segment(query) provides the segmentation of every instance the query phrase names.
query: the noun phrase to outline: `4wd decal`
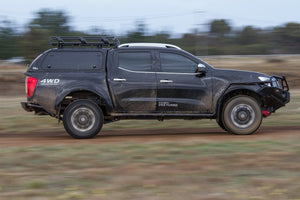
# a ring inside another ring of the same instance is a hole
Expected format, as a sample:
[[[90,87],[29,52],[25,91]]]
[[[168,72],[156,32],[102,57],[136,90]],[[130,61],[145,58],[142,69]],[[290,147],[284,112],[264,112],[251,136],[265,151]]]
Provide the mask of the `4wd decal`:
[[[60,79],[43,79],[40,81],[41,85],[58,85],[60,83]]]

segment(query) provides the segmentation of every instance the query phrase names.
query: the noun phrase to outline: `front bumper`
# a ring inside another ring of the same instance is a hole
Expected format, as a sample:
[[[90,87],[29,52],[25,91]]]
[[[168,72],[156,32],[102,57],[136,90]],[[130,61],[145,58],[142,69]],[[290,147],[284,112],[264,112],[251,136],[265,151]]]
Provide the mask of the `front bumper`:
[[[281,107],[286,105],[290,100],[290,96],[289,87],[286,80],[284,76],[273,76],[271,77],[276,79],[276,87],[274,87],[274,83],[272,83],[272,86],[265,86],[260,90],[259,94],[263,97],[262,101],[263,99],[264,108],[271,112],[274,112]]]

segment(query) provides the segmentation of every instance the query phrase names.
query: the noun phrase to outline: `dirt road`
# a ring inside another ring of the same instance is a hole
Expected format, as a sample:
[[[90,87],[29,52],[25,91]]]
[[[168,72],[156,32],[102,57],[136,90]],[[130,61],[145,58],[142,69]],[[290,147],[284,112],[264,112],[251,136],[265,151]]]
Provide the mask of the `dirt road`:
[[[226,141],[245,141],[268,140],[270,139],[279,141],[290,137],[295,138],[295,137],[300,139],[300,126],[282,126],[274,127],[267,126],[259,128],[259,131],[252,135],[242,136],[232,135],[218,128],[202,128],[180,129],[132,129],[108,131],[101,131],[98,136],[92,139],[84,140],[77,140],[72,138],[65,132],[50,132],[28,133],[0,133],[0,147],[36,146],[51,145],[63,145],[86,144],[91,144],[118,143],[125,142],[134,143],[138,143],[168,141],[176,142],[187,141],[213,141],[217,142]]]

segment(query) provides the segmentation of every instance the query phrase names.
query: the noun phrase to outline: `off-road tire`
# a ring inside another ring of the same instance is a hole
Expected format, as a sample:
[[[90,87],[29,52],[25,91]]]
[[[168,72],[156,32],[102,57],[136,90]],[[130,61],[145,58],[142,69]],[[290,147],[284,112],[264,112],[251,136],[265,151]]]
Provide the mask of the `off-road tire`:
[[[219,127],[223,129],[225,131],[227,131],[222,120],[222,118],[218,118],[220,119],[216,119],[217,124],[218,122]]]
[[[78,100],[68,105],[68,106],[64,112],[63,117],[63,124],[65,129],[68,133],[68,134],[74,138],[79,139],[86,139],[91,138],[97,135],[101,129],[103,124],[103,115],[102,111],[97,104],[91,101],[87,100]]]
[[[253,133],[259,128],[262,121],[262,111],[260,106],[256,99],[252,97],[244,95],[238,95],[228,100],[225,104],[223,108],[222,115],[222,121],[226,130],[231,133],[238,135],[248,135]]]

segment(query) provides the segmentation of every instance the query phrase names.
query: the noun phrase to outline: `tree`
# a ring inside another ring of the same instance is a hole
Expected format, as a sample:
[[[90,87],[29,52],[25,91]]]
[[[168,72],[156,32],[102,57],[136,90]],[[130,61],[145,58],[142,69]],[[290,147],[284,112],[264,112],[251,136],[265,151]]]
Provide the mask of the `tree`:
[[[19,49],[21,49],[18,46],[19,36],[16,31],[17,30],[13,27],[13,23],[10,21],[5,20],[1,22],[0,23],[0,59],[6,59],[20,55]]]
[[[275,51],[279,52],[280,53],[300,53],[300,24],[291,22],[290,23],[286,23],[284,26],[276,27],[275,28],[274,27],[272,40],[276,48]]]
[[[299,43],[300,41],[300,24],[298,23],[288,23],[281,27],[277,27],[274,29],[274,33],[277,37],[279,43],[280,40],[282,43],[295,43],[293,42]]]
[[[26,32],[24,36],[23,35],[23,40],[21,41],[22,51],[23,56],[25,57],[28,62],[30,62],[36,57],[40,54],[47,49],[49,49],[49,38],[51,34],[50,33],[48,30],[44,30],[36,27],[32,27],[31,26],[30,31]]]
[[[210,34],[214,36],[220,37],[224,37],[224,35],[230,33],[231,29],[230,25],[229,24],[226,20],[222,19],[220,20],[213,20],[210,24]]]
[[[69,18],[64,12],[60,11],[42,10],[36,13],[37,17],[32,20],[28,25],[28,31],[24,34],[23,39],[21,43],[22,47],[22,52],[27,61],[31,61],[38,55],[45,50],[49,48],[49,44],[48,42],[50,36],[58,35],[71,35],[70,28],[68,25]]]
[[[126,43],[127,42],[145,42],[146,30],[147,30],[146,25],[143,21],[137,21],[136,23],[136,27],[134,31],[133,32],[129,32],[127,35]]]
[[[259,43],[260,38],[260,34],[261,30],[259,29],[257,29],[251,26],[246,26],[240,33],[237,37],[238,37],[238,40],[241,45],[248,45],[252,44]]]
[[[169,41],[170,35],[168,32],[158,32],[160,33],[156,33],[153,37],[152,35],[153,41],[153,42],[162,43],[167,43],[168,39]]]
[[[29,27],[35,27],[39,28],[43,30],[47,30],[51,32],[52,34],[57,35],[65,35],[69,33],[70,29],[69,25],[68,27],[69,19],[69,18],[64,12],[60,11],[56,11],[44,9],[36,13],[36,15],[37,17],[30,22]]]

